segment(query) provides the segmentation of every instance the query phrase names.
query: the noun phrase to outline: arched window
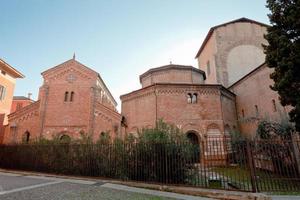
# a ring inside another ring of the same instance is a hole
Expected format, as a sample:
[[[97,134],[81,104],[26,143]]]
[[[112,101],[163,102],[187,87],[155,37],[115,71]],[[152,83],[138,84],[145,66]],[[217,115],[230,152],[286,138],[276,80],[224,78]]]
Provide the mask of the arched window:
[[[259,112],[258,107],[259,106],[255,105],[255,113],[257,118],[259,116]]]
[[[65,93],[64,101],[67,102],[68,101],[68,97],[69,93],[67,90]]]
[[[187,98],[187,100],[189,104],[192,103],[192,94],[190,93],[188,93]]]
[[[192,96],[192,103],[195,104],[197,103],[197,93],[194,93]]]
[[[70,101],[72,102],[74,97],[74,92],[72,90],[70,97]]]
[[[276,103],[274,99],[272,99],[273,112],[276,112],[277,110]]]
[[[242,118],[246,117],[245,116],[245,113],[243,109],[242,110]]]

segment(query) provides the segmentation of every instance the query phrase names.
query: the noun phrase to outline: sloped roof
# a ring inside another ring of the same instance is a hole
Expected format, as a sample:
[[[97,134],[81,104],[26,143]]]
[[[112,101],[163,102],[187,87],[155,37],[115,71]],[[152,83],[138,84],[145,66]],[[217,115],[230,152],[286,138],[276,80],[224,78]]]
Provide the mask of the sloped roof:
[[[74,59],[70,59],[62,63],[48,69],[42,72],[41,74],[44,75],[61,67],[63,67],[63,65],[70,62],[74,62],[80,65],[81,66],[82,66],[92,72],[96,74],[97,74],[99,73],[94,70],[86,66]]]
[[[4,69],[7,73],[11,74],[14,78],[24,78],[25,76],[20,72],[14,68],[4,61],[5,60],[0,59],[0,67]]]
[[[141,75],[140,76],[140,81],[141,83],[141,79],[154,72],[168,70],[172,69],[185,70],[190,70],[200,73],[202,73],[204,77],[204,79],[206,78],[205,73],[205,72],[199,69],[192,66],[186,65],[168,64],[170,65],[165,65],[160,67],[152,68],[147,71]]]
[[[241,18],[224,23],[213,27],[211,27],[202,44],[195,57],[196,58],[198,58],[200,54],[204,48],[206,44],[210,38],[214,31],[216,29],[220,27],[235,23],[252,23],[267,27],[270,25],[268,25],[263,23],[250,19],[243,17]]]
[[[33,100],[27,97],[23,96],[13,96],[13,100],[28,100],[33,101]]]

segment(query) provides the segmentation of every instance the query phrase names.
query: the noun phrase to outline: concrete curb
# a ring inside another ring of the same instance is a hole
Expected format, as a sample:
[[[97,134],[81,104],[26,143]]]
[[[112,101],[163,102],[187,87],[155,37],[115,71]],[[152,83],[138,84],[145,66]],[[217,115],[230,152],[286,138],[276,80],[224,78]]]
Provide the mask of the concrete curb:
[[[203,197],[207,197],[216,199],[229,200],[271,200],[272,198],[264,194],[260,193],[255,193],[235,191],[231,191],[211,189],[207,189],[191,187],[174,186],[170,185],[151,184],[139,182],[127,181],[115,180],[107,179],[92,177],[84,177],[60,175],[54,174],[34,172],[12,170],[0,169],[0,172],[11,173],[18,174],[26,176],[33,175],[37,176],[52,177],[68,179],[88,180],[99,181],[107,183],[111,183],[124,185],[133,187],[149,189],[182,194]]]
[[[119,184],[127,185],[127,186],[143,188],[157,190],[177,193],[195,196],[207,197],[216,199],[229,200],[271,200],[271,197],[261,193],[254,193],[235,191],[230,191],[211,189],[207,189],[191,187],[171,186],[163,185],[147,184],[143,183],[125,182],[119,182]]]

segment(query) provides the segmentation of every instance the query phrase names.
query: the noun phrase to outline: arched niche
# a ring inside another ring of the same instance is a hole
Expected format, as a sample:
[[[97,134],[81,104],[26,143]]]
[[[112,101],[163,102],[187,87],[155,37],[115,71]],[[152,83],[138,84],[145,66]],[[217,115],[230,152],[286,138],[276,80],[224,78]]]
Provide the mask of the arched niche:
[[[60,142],[63,143],[70,143],[71,141],[71,137],[65,134],[62,134],[59,138]]]
[[[229,50],[229,51],[226,62],[228,78],[228,84],[229,86],[244,76],[263,63],[264,63],[265,59],[265,55],[262,49],[254,45],[239,45],[235,47]]]
[[[25,143],[29,143],[30,139],[30,132],[27,130],[23,135],[23,142]]]

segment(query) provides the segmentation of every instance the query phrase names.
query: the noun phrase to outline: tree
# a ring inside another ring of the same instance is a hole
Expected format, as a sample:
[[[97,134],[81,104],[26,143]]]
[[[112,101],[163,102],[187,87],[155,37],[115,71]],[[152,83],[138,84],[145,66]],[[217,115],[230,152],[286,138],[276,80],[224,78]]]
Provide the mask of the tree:
[[[270,68],[274,68],[274,72],[269,77],[274,80],[274,85],[270,87],[275,91],[277,91],[280,97],[280,101],[283,106],[289,105],[293,107],[289,113],[290,121],[295,123],[296,130],[300,132],[300,0],[267,0],[267,8],[269,8],[271,12],[268,16],[270,20],[271,26],[267,28],[268,33],[264,36],[269,44],[264,46],[266,55],[266,63]]]

